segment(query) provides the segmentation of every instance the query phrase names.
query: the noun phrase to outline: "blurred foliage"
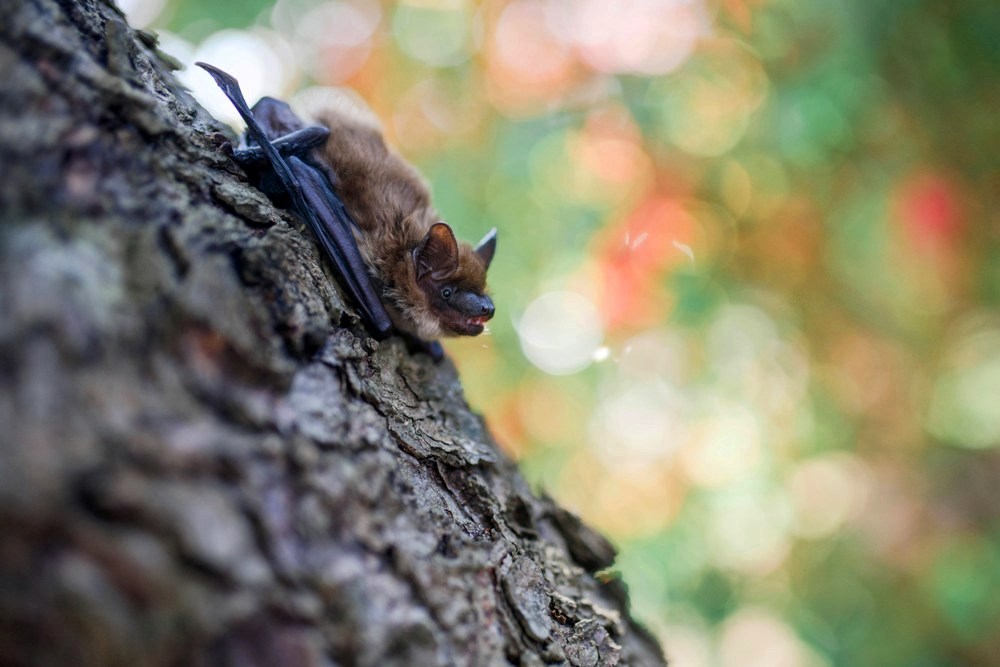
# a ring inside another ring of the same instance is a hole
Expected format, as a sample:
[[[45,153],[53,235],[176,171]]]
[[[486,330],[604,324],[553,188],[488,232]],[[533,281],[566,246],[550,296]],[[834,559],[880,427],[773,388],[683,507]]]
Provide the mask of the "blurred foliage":
[[[235,72],[251,98],[343,85],[356,89],[384,121],[388,138],[430,178],[441,215],[470,241],[497,225],[501,241],[490,279],[499,309],[489,337],[450,342],[472,404],[484,410],[496,435],[534,481],[615,538],[637,615],[661,636],[678,666],[996,665],[1000,651],[1000,205],[1000,6],[990,0],[840,0],[621,0],[414,0],[397,3],[356,0],[205,3],[188,0],[132,0],[124,4],[132,20],[160,31],[164,48],[186,63],[202,58]],[[204,75],[188,70],[186,82],[221,117],[230,117]]]

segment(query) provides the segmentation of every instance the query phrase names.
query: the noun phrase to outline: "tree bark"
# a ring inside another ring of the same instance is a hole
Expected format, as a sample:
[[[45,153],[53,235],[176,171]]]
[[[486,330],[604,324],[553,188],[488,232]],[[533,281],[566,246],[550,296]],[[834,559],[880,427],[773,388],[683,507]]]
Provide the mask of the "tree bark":
[[[213,148],[208,136],[220,128],[175,81],[152,36],[130,29],[114,6],[98,0],[17,0],[0,23],[0,567],[0,663],[14,665],[401,665],[662,665],[658,643],[628,616],[624,586],[606,570],[615,557],[610,543],[546,497],[536,497],[466,404],[453,365],[410,354],[398,338],[378,344],[365,336],[304,227],[247,184],[238,168]]]

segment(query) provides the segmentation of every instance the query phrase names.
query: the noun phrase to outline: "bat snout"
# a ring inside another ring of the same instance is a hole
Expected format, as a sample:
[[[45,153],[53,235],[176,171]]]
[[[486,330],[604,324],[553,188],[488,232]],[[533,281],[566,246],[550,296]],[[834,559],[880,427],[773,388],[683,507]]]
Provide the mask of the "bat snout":
[[[490,297],[469,292],[462,292],[453,299],[453,303],[456,309],[463,315],[470,318],[479,318],[488,319],[492,317],[495,311],[495,307]]]
[[[492,318],[495,312],[494,302],[487,296],[468,291],[463,291],[451,299],[452,316],[447,317],[450,323],[448,328],[458,335],[474,336],[483,332],[487,321]]]

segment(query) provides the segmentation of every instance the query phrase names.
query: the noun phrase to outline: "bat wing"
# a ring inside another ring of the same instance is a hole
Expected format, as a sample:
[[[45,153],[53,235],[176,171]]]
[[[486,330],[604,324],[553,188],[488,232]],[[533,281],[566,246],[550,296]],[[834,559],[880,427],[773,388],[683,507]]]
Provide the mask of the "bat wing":
[[[261,162],[266,160],[283,188],[289,195],[294,209],[305,221],[317,238],[334,267],[342,285],[350,294],[372,334],[381,340],[392,332],[392,323],[379,297],[357,245],[352,230],[355,224],[334,190],[326,173],[291,153],[312,148],[328,136],[314,131],[310,134],[295,117],[298,127],[287,127],[293,134],[273,141],[258,123],[246,102],[235,78],[216,67],[203,63],[195,63],[211,75],[247,124],[247,133],[253,144],[246,150],[254,152],[245,157]],[[270,130],[276,126],[272,123],[268,123]]]

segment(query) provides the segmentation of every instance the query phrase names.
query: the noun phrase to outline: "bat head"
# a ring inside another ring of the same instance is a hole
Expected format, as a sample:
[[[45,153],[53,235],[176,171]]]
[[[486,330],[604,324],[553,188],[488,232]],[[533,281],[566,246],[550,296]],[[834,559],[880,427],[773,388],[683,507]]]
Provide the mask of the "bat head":
[[[496,229],[491,230],[475,249],[464,243],[458,243],[449,225],[439,222],[431,226],[424,238],[412,251],[413,265],[417,284],[426,304],[426,314],[428,321],[424,327],[428,333],[436,327],[436,335],[451,336],[474,336],[483,332],[485,324],[494,314],[494,304],[486,292],[486,274],[496,249]]]

